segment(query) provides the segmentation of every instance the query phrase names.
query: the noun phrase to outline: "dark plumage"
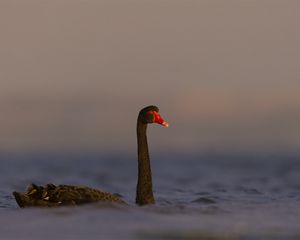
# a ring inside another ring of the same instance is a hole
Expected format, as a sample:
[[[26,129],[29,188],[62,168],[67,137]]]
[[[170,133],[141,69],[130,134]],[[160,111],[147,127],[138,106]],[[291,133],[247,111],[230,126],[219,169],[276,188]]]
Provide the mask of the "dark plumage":
[[[34,184],[30,184],[26,192],[24,193],[12,192],[19,206],[22,207],[38,206],[45,207],[53,207],[71,205],[79,205],[83,204],[96,202],[100,201],[107,202],[126,203],[115,195],[110,193],[104,192],[94,189],[88,187],[80,186],[60,185],[56,186],[52,184],[48,184],[44,187],[42,186],[38,186]]]
[[[72,205],[78,205],[102,201],[103,202],[126,203],[121,199],[117,195],[82,186],[58,185],[48,184],[44,186],[38,186],[34,184],[30,184],[26,192],[22,193],[18,192],[12,192],[20,208],[37,206],[42,207],[54,207]],[[140,205],[151,204],[155,203],[152,188],[152,179],[146,132],[148,122],[149,123],[158,123],[165,126],[169,125],[158,115],[159,109],[155,106],[148,106],[140,111],[138,118],[137,125],[138,155],[138,178],[136,198],[136,203]]]

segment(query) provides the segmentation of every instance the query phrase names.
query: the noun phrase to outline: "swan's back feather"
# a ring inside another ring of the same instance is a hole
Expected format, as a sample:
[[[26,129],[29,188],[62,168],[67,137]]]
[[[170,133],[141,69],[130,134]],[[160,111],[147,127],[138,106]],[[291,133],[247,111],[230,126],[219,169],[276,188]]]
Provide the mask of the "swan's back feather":
[[[115,195],[107,192],[103,192],[95,189],[83,186],[79,186],[61,185],[56,186],[52,184],[48,184],[44,186],[38,186],[34,184],[31,184],[25,193],[14,192],[13,194],[19,206],[22,207],[38,206],[45,207],[52,207],[70,205],[79,205],[88,203],[99,202],[105,202],[126,203]]]

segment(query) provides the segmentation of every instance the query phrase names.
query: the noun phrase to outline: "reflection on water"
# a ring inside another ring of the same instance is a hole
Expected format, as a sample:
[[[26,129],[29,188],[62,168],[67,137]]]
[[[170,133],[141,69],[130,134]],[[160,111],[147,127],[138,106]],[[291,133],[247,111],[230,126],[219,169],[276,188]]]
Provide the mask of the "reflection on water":
[[[300,232],[298,224],[300,219],[300,162],[297,157],[292,155],[268,156],[222,155],[211,154],[203,155],[178,155],[174,156],[159,154],[153,156],[152,167],[155,193],[157,204],[153,206],[138,207],[134,205],[137,168],[135,156],[85,154],[73,155],[37,154],[26,156],[14,156],[2,155],[0,163],[0,225],[1,239],[146,239],[170,239],[174,240],[189,239],[300,239]],[[10,193],[15,190],[22,191],[30,181],[41,185],[50,182],[57,184],[61,183],[68,184],[85,185],[120,194],[130,206],[99,204],[76,207],[53,209],[19,209]]]

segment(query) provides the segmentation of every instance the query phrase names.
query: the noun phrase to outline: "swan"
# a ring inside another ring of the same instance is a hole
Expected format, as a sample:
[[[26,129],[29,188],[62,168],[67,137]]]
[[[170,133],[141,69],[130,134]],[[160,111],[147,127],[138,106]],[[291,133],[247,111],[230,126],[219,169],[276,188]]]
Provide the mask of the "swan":
[[[96,202],[110,202],[123,204],[125,202],[118,196],[114,194],[83,186],[57,185],[51,184],[47,184],[44,186],[38,186],[34,184],[30,184],[25,193],[13,192],[13,195],[20,208],[29,207],[53,207],[84,204]],[[140,205],[153,204],[155,203],[152,187],[152,178],[149,154],[148,148],[146,131],[148,123],[157,123],[168,128],[168,123],[160,116],[158,107],[151,105],[140,110],[137,120],[137,137],[138,159],[138,176],[136,192],[136,204]]]

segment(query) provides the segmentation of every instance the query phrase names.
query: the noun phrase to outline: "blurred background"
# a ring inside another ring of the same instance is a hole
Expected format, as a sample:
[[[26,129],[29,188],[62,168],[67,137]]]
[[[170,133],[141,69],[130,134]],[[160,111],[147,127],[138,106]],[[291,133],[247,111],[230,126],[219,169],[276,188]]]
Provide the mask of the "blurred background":
[[[299,0],[212,1],[208,0],[194,1],[171,0],[167,1],[113,0],[91,0],[83,1],[63,0],[51,1],[29,0],[0,0],[0,152],[66,151],[133,152],[136,148],[135,124],[138,112],[142,107],[152,104],[159,106],[163,117],[171,124],[169,130],[158,126],[150,126],[149,141],[152,151],[201,152],[205,151],[222,152],[271,152],[275,151],[294,152],[299,150],[300,144],[300,30]]]

